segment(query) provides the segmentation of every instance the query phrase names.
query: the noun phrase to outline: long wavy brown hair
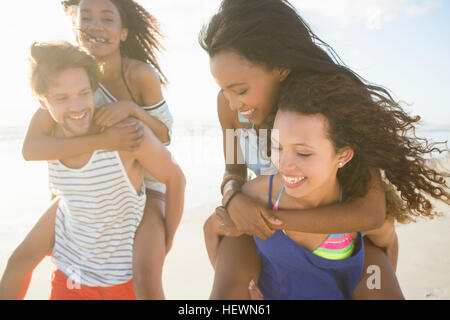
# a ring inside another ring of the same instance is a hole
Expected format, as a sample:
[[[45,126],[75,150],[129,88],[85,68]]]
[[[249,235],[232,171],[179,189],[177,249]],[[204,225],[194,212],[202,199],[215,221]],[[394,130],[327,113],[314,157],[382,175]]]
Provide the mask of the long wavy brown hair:
[[[356,81],[351,77],[342,73],[331,74],[303,73],[289,76],[282,86],[278,109],[297,112],[304,114],[323,114],[328,120],[328,135],[334,146],[336,151],[344,147],[351,147],[354,151],[354,158],[338,171],[338,178],[343,187],[345,200],[364,195],[368,191],[370,179],[369,168],[380,168],[384,174],[387,197],[387,217],[403,223],[413,220],[419,216],[431,218],[439,214],[432,205],[431,197],[450,205],[449,186],[446,181],[447,173],[438,171],[430,167],[427,160],[434,153],[449,152],[446,143],[432,143],[415,135],[415,130],[420,120],[420,116],[413,116],[404,111],[400,104]],[[440,149],[439,144],[446,148]]]
[[[128,29],[128,37],[120,46],[121,55],[129,58],[134,59],[151,64],[155,68],[159,75],[162,85],[167,84],[167,79],[161,69],[155,53],[165,50],[160,41],[163,37],[158,20],[139,4],[132,0],[110,0],[118,9],[121,19],[123,27]],[[67,14],[74,18],[76,10],[74,10],[79,4],[81,0],[66,0],[61,2]]]

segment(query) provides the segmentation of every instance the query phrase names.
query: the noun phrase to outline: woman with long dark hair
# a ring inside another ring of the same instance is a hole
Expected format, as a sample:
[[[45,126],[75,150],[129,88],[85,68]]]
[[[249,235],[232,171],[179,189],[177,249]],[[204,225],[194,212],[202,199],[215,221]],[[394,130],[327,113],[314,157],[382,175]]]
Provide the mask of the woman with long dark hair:
[[[396,202],[389,201],[390,208],[387,212],[387,219],[403,223],[419,217],[432,218],[439,215],[429,199],[434,198],[448,205],[450,194],[443,173],[430,168],[426,163],[426,159],[433,151],[441,151],[436,145],[413,135],[419,118],[408,115],[398,104],[385,105],[385,101],[374,98],[374,91],[363,86],[344,74],[313,74],[306,72],[289,75],[282,87],[272,134],[272,160],[278,172],[269,176],[259,176],[244,185],[242,191],[272,209],[305,209],[350,201],[367,193],[370,185],[370,167],[382,168],[387,183],[395,188]],[[373,263],[373,255],[378,254],[370,242],[385,237],[386,230],[381,229],[363,232],[347,232],[343,234],[325,234],[304,232],[301,216],[295,213],[286,214],[280,211],[276,216],[284,222],[283,228],[267,239],[254,238],[261,263],[261,270],[257,287],[253,281],[250,286],[251,298],[282,299],[352,299],[375,298],[376,294],[366,296],[367,277],[364,272],[370,265],[379,267],[379,286],[384,291],[400,290],[397,281],[386,276],[386,270],[391,266]],[[215,224],[216,237],[221,234],[217,219],[209,219],[209,225]],[[369,238],[362,241],[362,234]]]
[[[370,90],[374,99],[379,99],[384,105],[393,106],[397,105],[387,90],[382,87],[370,84],[344,65],[332,48],[316,36],[290,3],[283,0],[224,0],[217,12],[200,34],[200,44],[209,54],[212,74],[221,89],[218,95],[218,113],[223,132],[225,158],[228,159],[221,188],[223,196],[222,203],[238,232],[245,235],[238,237],[224,237],[218,247],[214,263],[216,274],[211,298],[248,298],[247,285],[254,276],[247,270],[258,270],[259,266],[253,241],[248,235],[266,239],[283,226],[284,221],[275,217],[274,211],[266,208],[241,191],[241,187],[248,180],[247,168],[257,175],[274,173],[274,168],[264,151],[270,148],[256,144],[258,132],[272,129],[281,89],[286,78],[305,72],[320,75],[332,74],[345,75],[366,90]],[[386,211],[386,200],[379,169],[375,163],[369,163],[370,169],[364,178],[368,183],[367,192],[347,201],[311,209],[288,211],[280,210],[276,216],[294,214],[302,232],[328,234],[367,231],[379,228],[385,223]],[[397,239],[392,225],[389,237],[375,244],[384,248],[395,270],[397,255]],[[245,164],[238,163],[239,152],[243,153]],[[217,209],[217,216],[224,215],[222,209]],[[234,151],[229,147],[234,145]]]

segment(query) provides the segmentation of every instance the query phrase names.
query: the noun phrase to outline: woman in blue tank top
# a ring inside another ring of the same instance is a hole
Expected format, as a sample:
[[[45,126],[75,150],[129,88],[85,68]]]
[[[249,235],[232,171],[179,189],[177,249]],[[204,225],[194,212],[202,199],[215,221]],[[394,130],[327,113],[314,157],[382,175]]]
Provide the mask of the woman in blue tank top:
[[[260,176],[246,183],[241,191],[262,205],[274,209],[275,216],[284,222],[269,238],[263,239],[255,236],[256,251],[261,263],[259,272],[254,279],[259,285],[250,284],[250,294],[252,298],[278,299],[332,299],[403,298],[395,275],[386,282],[386,274],[390,267],[377,265],[372,259],[373,247],[370,243],[384,236],[385,231],[381,229],[365,232],[352,232],[340,234],[302,232],[301,217],[295,210],[327,206],[361,196],[366,193],[369,186],[369,164],[377,163],[384,168],[387,179],[397,188],[406,199],[396,199],[401,203],[389,217],[401,223],[419,213],[405,205],[405,201],[416,201],[413,193],[404,192],[406,186],[420,182],[425,184],[417,187],[423,194],[428,194],[447,203],[448,188],[442,174],[424,165],[424,155],[431,153],[433,146],[421,143],[418,137],[409,138],[405,144],[401,142],[408,130],[412,130],[417,119],[409,116],[399,107],[394,112],[368,97],[364,89],[351,78],[343,74],[317,75],[306,73],[299,76],[289,76],[280,93],[279,108],[275,119],[271,137],[271,159],[278,172],[270,176]],[[369,288],[367,271],[373,270],[372,265],[380,267],[380,288],[386,291],[384,296],[373,290],[373,295],[367,295],[363,287]],[[216,234],[237,236],[241,233],[236,229],[231,235],[218,225],[219,220],[212,216],[208,222],[215,230]],[[228,229],[232,229],[233,222],[222,208],[219,216]],[[424,216],[431,217],[437,213],[430,202],[426,202],[427,209],[420,213]],[[397,161],[408,167],[410,177],[398,172]],[[419,167],[422,172],[429,172],[425,177],[417,174]],[[209,250],[210,255],[214,264],[214,250]],[[388,150],[392,156],[380,155]],[[368,236],[363,242],[362,235]]]
[[[226,205],[228,213],[240,232],[246,234],[238,238],[225,237],[221,242],[221,265],[216,267],[214,286],[211,298],[224,299],[235,299],[248,298],[247,285],[240,287],[235,283],[244,283],[252,272],[244,273],[243,270],[258,270],[258,260],[251,234],[264,240],[273,234],[273,227],[268,221],[276,225],[280,223],[271,212],[240,191],[242,186],[249,178],[248,172],[252,170],[255,175],[272,173],[269,167],[270,159],[269,146],[263,143],[255,148],[255,142],[261,137],[260,133],[265,130],[270,134],[277,109],[280,87],[288,75],[307,70],[319,73],[345,70],[334,58],[330,47],[316,45],[320,41],[289,3],[285,1],[251,0],[247,1],[224,0],[218,12],[200,34],[200,44],[209,53],[212,74],[221,89],[218,95],[218,114],[223,133],[224,153],[226,161],[224,178],[221,185],[222,205]],[[371,186],[366,195],[347,201],[345,205],[337,203],[324,207],[296,211],[301,217],[304,232],[333,233],[345,231],[361,231],[379,228],[384,223],[386,210],[384,194],[379,171],[371,167]],[[386,249],[394,266],[396,259],[395,240],[376,244]],[[257,155],[247,156],[246,150]],[[355,75],[352,71],[345,69],[349,74]],[[386,256],[378,255],[385,261]],[[231,132],[231,139],[227,136]]]

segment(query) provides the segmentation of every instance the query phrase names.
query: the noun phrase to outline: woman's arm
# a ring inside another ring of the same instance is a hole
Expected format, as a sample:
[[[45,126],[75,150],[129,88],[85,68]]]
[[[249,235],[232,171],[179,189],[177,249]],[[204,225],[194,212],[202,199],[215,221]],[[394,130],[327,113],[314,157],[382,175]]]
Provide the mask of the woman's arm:
[[[112,126],[128,117],[133,117],[139,120],[147,126],[162,143],[168,144],[170,140],[170,131],[167,125],[172,123],[170,113],[167,112],[161,115],[166,121],[167,124],[153,116],[151,112],[146,110],[133,101],[127,100],[122,100],[110,103],[103,106],[96,112],[95,121],[97,125],[107,127]],[[162,93],[160,80],[158,75],[154,69],[148,64],[136,61],[133,62],[128,71],[130,75],[129,80],[136,92],[139,92],[139,99],[138,103],[142,103],[145,106],[151,106],[160,102],[164,99]]]
[[[282,226],[270,225],[275,229],[286,229],[296,231],[314,233],[322,233],[326,234],[365,231],[377,229],[383,225],[386,213],[386,206],[384,190],[382,186],[381,175],[377,169],[371,169],[371,181],[368,192],[365,196],[354,199],[350,201],[312,209],[298,210],[283,210],[275,211],[269,210],[272,214],[282,221]]]
[[[144,63],[136,63],[130,72],[132,71],[132,82],[135,83],[140,93],[140,96],[143,106],[152,106],[164,100],[159,76],[155,70],[148,64]],[[151,129],[157,138],[164,144],[168,144],[170,141],[170,127],[172,123],[170,114],[168,111],[164,114],[162,114],[163,118],[159,119],[153,115],[151,111],[147,111],[141,107],[135,108],[132,115],[142,121],[147,127]]]
[[[135,81],[140,92],[142,101],[144,106],[152,106],[160,102],[164,99],[161,86],[160,78],[156,71],[148,64],[144,63],[138,63],[133,74],[135,78],[133,81]],[[156,118],[152,116],[151,111],[148,112],[141,108],[138,108],[133,116],[134,116],[144,122],[153,132],[158,139],[164,144],[170,143],[170,128],[172,121],[167,118],[171,117],[170,113],[163,115],[165,120]]]
[[[219,226],[220,223],[215,214],[212,214],[206,221],[204,225],[204,230],[205,244],[208,256],[214,269],[215,266],[215,262],[220,241],[220,237],[224,235]]]
[[[238,231],[224,208],[221,206],[216,208],[214,213],[208,218],[204,225],[204,230],[205,242],[207,250],[208,255],[214,268],[217,252],[218,247],[222,236],[233,237],[239,237],[243,233]]]
[[[237,154],[241,152],[236,135],[234,135],[234,131],[237,127],[237,116],[236,112],[231,110],[226,99],[221,90],[218,95],[218,101],[217,101],[219,120],[222,128],[223,140],[223,150],[226,164],[225,168],[224,181],[230,176],[236,176],[236,179],[229,179],[226,183],[222,183],[222,205],[224,206],[228,203],[227,210],[236,228],[241,232],[250,235],[254,235],[262,239],[266,239],[273,234],[273,230],[271,230],[266,221],[267,219],[273,223],[278,223],[269,212],[263,210],[257,203],[240,191],[244,183],[247,179],[247,166],[244,164],[239,164],[237,159],[244,158]],[[230,139],[231,135],[227,134],[227,130],[233,130],[233,139]],[[240,193],[236,195],[229,201],[231,197],[236,192]]]
[[[117,149],[131,150],[139,144],[142,137],[142,131],[139,125],[133,125],[109,128],[102,133],[78,137],[68,138],[56,138],[51,135],[53,129],[56,124],[50,114],[46,110],[39,108],[34,115],[29,125],[24,141],[22,152],[24,159],[28,161],[51,160],[61,159],[73,157],[85,153],[92,152],[98,149],[119,150]]]
[[[217,98],[217,109],[220,125],[221,123],[223,142],[223,151],[225,163],[225,168],[224,179],[228,176],[236,176],[241,178],[235,179],[231,179],[226,183],[221,186],[221,191],[224,196],[231,191],[236,191],[241,189],[241,187],[247,179],[247,166],[244,164],[238,164],[238,154],[241,150],[238,146],[238,142],[237,138],[233,133],[233,139],[229,141],[230,135],[226,133],[228,129],[234,132],[236,129],[234,112],[230,110],[228,103],[221,90]]]

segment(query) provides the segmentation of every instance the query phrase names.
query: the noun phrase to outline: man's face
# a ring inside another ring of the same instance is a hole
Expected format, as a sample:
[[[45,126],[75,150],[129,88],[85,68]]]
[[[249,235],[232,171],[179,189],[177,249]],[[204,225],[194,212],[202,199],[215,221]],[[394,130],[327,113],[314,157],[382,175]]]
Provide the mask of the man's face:
[[[92,121],[94,110],[94,98],[92,88],[86,71],[82,68],[69,68],[51,76],[49,80],[47,93],[44,99],[40,101],[43,108],[47,109],[57,124],[61,126],[66,137],[83,135],[88,133]]]

